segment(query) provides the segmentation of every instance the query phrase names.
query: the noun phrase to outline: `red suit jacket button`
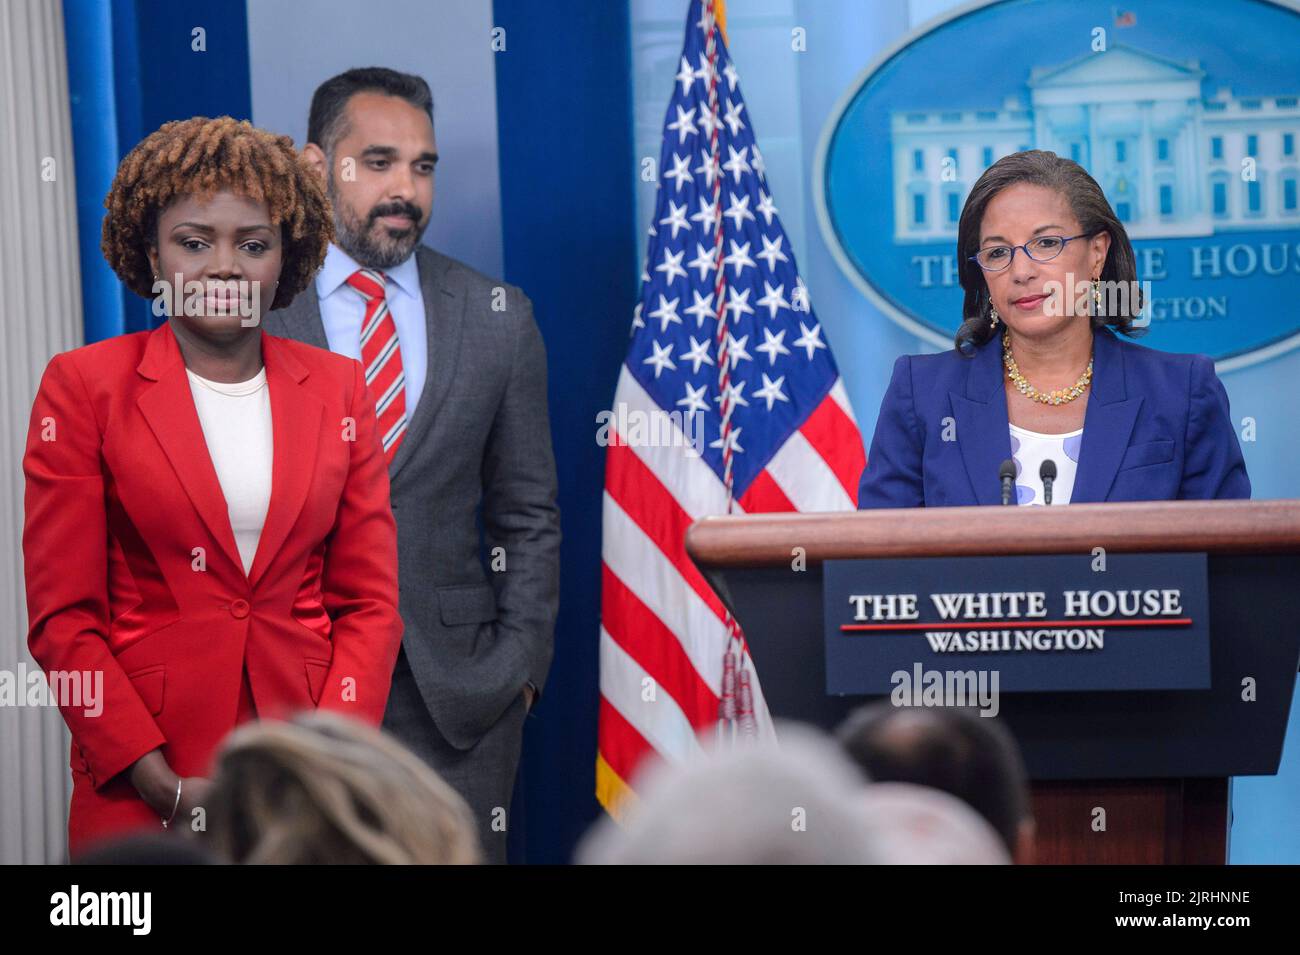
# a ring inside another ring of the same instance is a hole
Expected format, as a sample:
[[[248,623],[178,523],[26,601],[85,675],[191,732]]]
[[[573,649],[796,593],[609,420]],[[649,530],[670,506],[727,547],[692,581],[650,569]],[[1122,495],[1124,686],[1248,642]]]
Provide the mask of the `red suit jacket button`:
[[[238,619],[242,619],[248,616],[250,609],[250,605],[246,600],[240,599],[236,599],[230,606],[230,611],[233,617]]]

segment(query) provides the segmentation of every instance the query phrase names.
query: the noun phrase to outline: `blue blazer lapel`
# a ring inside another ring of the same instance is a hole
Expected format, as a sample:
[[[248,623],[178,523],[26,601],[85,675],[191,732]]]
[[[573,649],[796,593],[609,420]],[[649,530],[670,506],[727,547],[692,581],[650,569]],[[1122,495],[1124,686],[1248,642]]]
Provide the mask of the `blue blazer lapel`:
[[[1002,380],[1002,352],[1000,336],[996,336],[981,347],[969,364],[964,395],[950,391],[950,396],[956,428],[956,437],[970,482],[974,499],[978,504],[997,505],[1001,503],[999,472],[1002,462],[1011,457],[1011,452],[1005,391]]]
[[[1128,397],[1123,347],[1109,327],[1097,330],[1094,336],[1093,377],[1090,385],[1078,466],[1070,502],[1080,503],[1105,501],[1127,447],[1138,414],[1144,399],[1140,395]]]

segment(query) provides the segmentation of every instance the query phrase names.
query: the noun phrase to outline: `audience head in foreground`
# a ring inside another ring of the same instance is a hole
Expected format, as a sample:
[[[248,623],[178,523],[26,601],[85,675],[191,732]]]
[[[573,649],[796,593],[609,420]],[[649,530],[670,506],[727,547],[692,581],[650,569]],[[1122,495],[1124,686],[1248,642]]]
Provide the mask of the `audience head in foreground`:
[[[969,806],[955,797],[939,790],[907,783],[880,782],[870,784],[860,794],[859,803],[875,853],[889,864],[925,865],[1005,865],[1013,861],[995,830]]]
[[[250,864],[473,864],[480,860],[476,829],[465,801],[416,756],[384,733],[345,716],[313,711],[289,722],[267,721],[248,724],[230,735],[219,757],[208,802],[208,837],[213,848],[232,862]]]
[[[981,717],[972,712],[952,707],[931,708],[895,707],[885,700],[863,707],[850,716],[836,733],[841,743],[860,769],[877,783],[896,782],[913,784],[947,792],[978,812],[999,835],[1012,859],[1020,865],[1034,862],[1034,828],[1026,772],[1014,739],[996,719]]]
[[[651,764],[638,774],[632,786],[639,797],[622,812],[620,824],[608,818],[597,823],[577,851],[577,861],[586,864],[847,864],[879,862],[859,806],[864,779],[832,742],[803,726],[779,724],[780,744],[744,742],[731,747],[714,747],[682,764]]]

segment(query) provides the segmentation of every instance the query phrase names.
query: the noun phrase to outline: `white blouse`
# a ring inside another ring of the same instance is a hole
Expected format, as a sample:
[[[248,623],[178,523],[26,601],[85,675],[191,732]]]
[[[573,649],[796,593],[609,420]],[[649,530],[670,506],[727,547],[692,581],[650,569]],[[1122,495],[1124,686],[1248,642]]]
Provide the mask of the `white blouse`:
[[[1016,503],[1020,505],[1044,505],[1042,481],[1039,476],[1040,466],[1044,460],[1051,459],[1056,463],[1057,475],[1052,484],[1052,505],[1069,504],[1076,475],[1083,428],[1061,434],[1045,434],[1025,429],[1009,424],[1012,455],[1016,473],[1015,483]]]
[[[196,408],[207,446],[228,508],[229,518],[245,573],[250,573],[269,506],[272,484],[273,442],[271,411],[265,367],[253,379],[238,383],[212,382],[187,370]]]

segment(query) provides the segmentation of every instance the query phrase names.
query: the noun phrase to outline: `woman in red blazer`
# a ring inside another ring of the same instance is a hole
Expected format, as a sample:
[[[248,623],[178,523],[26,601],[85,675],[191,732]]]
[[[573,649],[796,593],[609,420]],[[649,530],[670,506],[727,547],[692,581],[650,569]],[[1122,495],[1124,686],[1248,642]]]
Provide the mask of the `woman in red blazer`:
[[[103,251],[123,281],[169,317],[157,330],[126,335],[54,356],[35,397],[24,463],[26,482],[24,548],[31,653],[57,687],[73,675],[100,692],[95,700],[58,700],[73,737],[69,846],[74,855],[97,839],[140,827],[197,827],[211,759],[223,736],[244,720],[321,707],[380,724],[403,629],[397,609],[396,531],[373,403],[359,362],[261,332],[261,310],[286,306],[319,269],[332,233],[330,210],[314,175],[298,161],[291,142],[226,117],[169,123],[140,143],[122,162],[106,204]]]

